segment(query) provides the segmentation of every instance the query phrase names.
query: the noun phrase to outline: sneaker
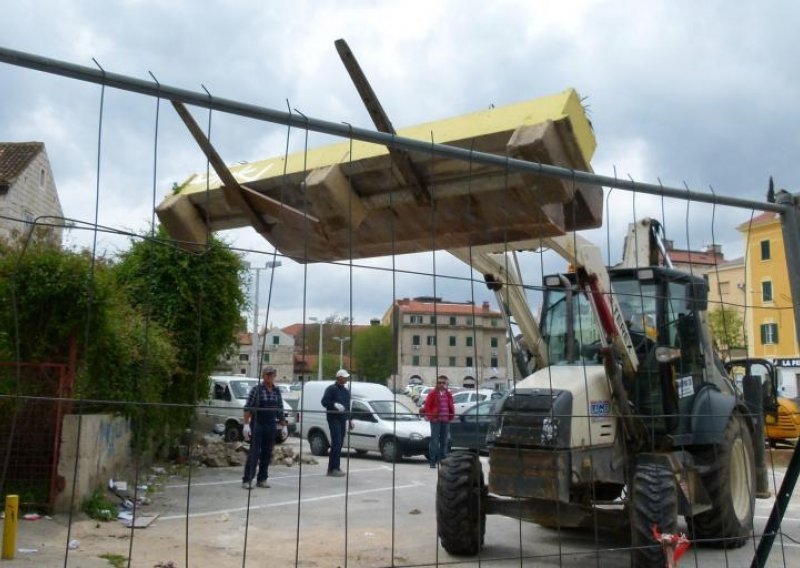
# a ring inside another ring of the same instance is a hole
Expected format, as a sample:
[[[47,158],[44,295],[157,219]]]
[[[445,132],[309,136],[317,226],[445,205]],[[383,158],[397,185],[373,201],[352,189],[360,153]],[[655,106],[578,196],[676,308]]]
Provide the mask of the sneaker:
[[[327,476],[332,477],[342,477],[346,475],[343,471],[336,469],[338,470],[334,470],[328,471]]]
[[[252,489],[253,486],[252,481],[247,481],[249,482],[243,482],[242,484],[242,488],[246,490],[248,490]]]
[[[266,480],[264,481],[260,481],[257,483],[257,487],[260,488],[269,488],[271,487]]]

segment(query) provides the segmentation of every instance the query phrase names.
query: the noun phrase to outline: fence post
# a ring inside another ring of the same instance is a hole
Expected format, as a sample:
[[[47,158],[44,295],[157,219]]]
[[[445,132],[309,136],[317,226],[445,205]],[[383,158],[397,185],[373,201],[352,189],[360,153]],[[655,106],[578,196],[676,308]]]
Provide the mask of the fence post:
[[[800,338],[800,209],[798,205],[798,197],[782,190],[776,196],[776,203],[786,207],[781,213],[782,233],[793,308],[796,338]],[[780,528],[784,514],[797,481],[800,470],[800,443],[795,448],[787,469],[786,475],[776,496],[776,500],[751,565],[752,568],[765,566],[768,557],[777,532]]]

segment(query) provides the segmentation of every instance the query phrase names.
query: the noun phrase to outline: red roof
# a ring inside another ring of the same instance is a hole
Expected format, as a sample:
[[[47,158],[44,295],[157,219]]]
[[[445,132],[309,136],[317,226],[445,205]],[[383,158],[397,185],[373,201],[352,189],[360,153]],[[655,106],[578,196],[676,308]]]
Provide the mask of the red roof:
[[[743,223],[736,228],[740,231],[748,231],[751,226],[768,223],[779,219],[779,213],[770,211],[753,216],[751,220],[749,220]]]
[[[415,300],[403,299],[397,301],[398,306],[400,311],[406,313],[422,314],[453,315],[471,315],[480,314],[496,316],[501,316],[500,312],[492,310],[488,302],[484,302],[480,307],[470,303],[429,302]]]
[[[43,142],[26,142],[24,143],[0,143],[0,182],[5,183],[13,182],[18,176],[30,163],[44,147]]]
[[[707,252],[683,250],[678,250],[670,249],[668,252],[671,262],[676,263],[698,265],[718,265],[723,263],[724,259],[722,255],[711,251]]]

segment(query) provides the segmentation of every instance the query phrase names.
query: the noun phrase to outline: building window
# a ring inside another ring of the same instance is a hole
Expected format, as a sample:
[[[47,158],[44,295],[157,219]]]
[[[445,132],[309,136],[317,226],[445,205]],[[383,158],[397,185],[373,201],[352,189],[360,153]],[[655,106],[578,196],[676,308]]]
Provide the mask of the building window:
[[[496,318],[492,318],[490,322],[491,327],[497,327],[498,324],[498,320]]]
[[[427,335],[427,345],[431,346],[435,346],[436,344],[436,336],[429,335],[428,337]]]
[[[431,325],[435,325],[436,323],[436,317],[435,315],[431,315],[429,319]]]
[[[473,318],[469,317],[466,320],[466,325],[468,325],[468,326],[473,324]]]
[[[471,368],[473,365],[473,359],[471,356],[467,356],[465,360],[465,366],[469,368]]]
[[[420,362],[419,357],[418,355],[414,355],[413,357],[412,355],[412,365],[415,366],[419,366]]]
[[[449,319],[449,325],[451,326],[455,326],[457,322],[457,320],[455,316],[450,316]]]
[[[269,363],[270,361],[270,354],[267,352],[266,352],[262,354],[262,361],[265,363]]]
[[[450,356],[448,359],[448,365],[451,367],[455,367],[456,365],[456,357],[454,356]]]
[[[472,347],[473,345],[473,337],[471,336],[467,336],[466,339],[466,346],[468,347]]]
[[[720,296],[726,295],[729,294],[729,288],[730,290],[729,282],[720,282],[719,285],[719,292]]]
[[[418,335],[413,335],[412,338],[412,345],[417,346],[421,345],[420,344],[420,336]]]
[[[429,365],[433,367],[437,366],[437,357],[435,356],[431,356]]]
[[[457,345],[456,340],[456,336],[449,336],[449,346],[454,347]]]
[[[491,347],[493,348],[497,348],[498,346],[498,338],[496,337],[491,337],[490,342]]]
[[[776,323],[767,323],[765,324],[761,324],[760,328],[761,338],[761,343],[765,345],[770,344],[778,344],[778,327]]]
[[[771,257],[770,244],[770,240],[764,240],[760,242],[761,256],[761,260],[769,260]]]
[[[498,358],[496,357],[492,357],[490,360],[490,366],[493,368],[497,368],[498,366]]]
[[[771,281],[765,281],[761,283],[762,291],[762,302],[773,302],[773,294],[772,285]]]
[[[249,354],[245,353],[240,353],[239,357],[239,361],[242,362],[248,362],[249,360]]]
[[[422,324],[423,322],[423,317],[420,315],[411,315],[410,318],[410,323],[413,324]]]
[[[275,345],[279,345],[280,343],[280,336],[276,335],[272,337],[272,344]]]
[[[41,185],[43,189],[44,188],[46,179],[46,173],[44,168],[43,167],[40,171],[40,187]]]

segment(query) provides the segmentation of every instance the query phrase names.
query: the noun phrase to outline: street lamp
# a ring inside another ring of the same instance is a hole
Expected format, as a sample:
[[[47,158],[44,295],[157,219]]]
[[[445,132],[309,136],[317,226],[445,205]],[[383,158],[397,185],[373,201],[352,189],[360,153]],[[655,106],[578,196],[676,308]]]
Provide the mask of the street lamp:
[[[323,326],[324,322],[321,318],[313,317],[308,317],[309,321],[315,322],[319,322],[319,342],[318,365],[318,380],[322,380],[323,376],[323,365],[322,361],[323,349]]]
[[[343,367],[343,346],[345,342],[350,341],[351,337],[342,337],[334,336],[333,339],[340,342],[339,363],[339,368],[342,369]]]
[[[258,378],[259,365],[258,354],[258,325],[259,303],[260,273],[261,270],[271,270],[282,265],[281,261],[267,261],[264,268],[256,267],[251,267],[251,263],[245,262],[247,268],[255,271],[255,292],[253,320],[254,324],[254,331],[251,342],[250,367],[252,376]],[[270,279],[270,292],[272,283]]]

